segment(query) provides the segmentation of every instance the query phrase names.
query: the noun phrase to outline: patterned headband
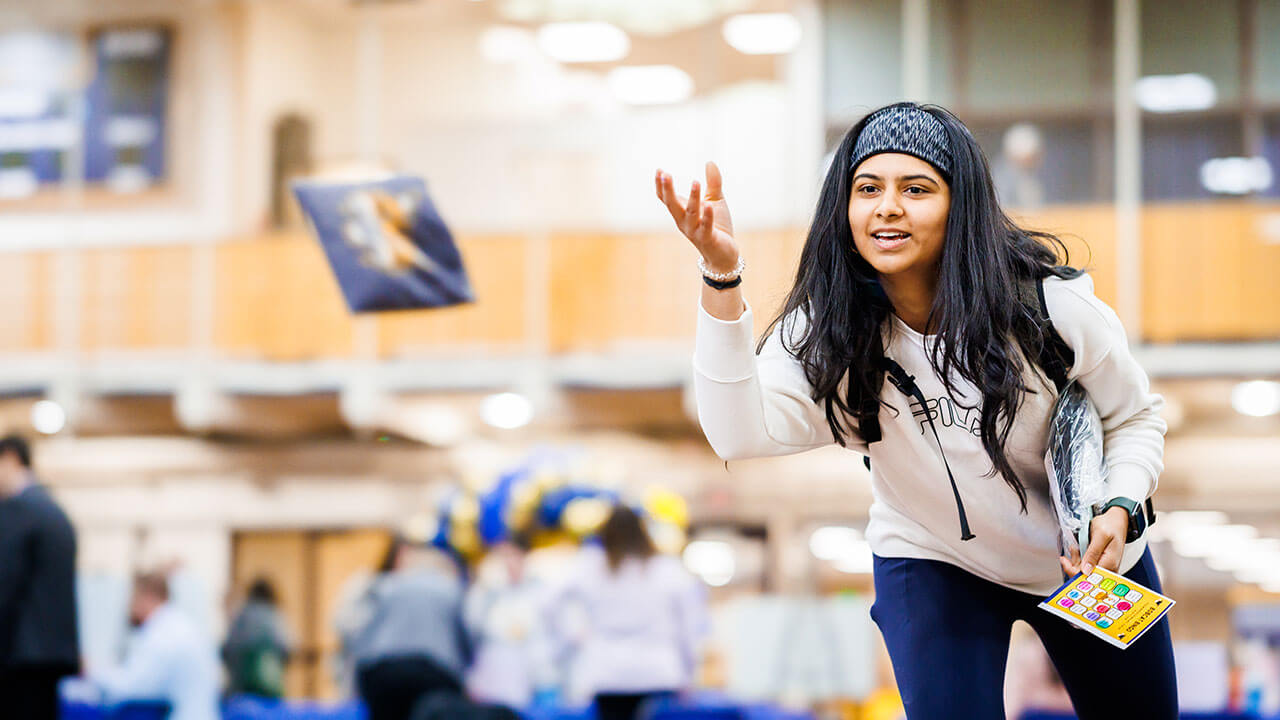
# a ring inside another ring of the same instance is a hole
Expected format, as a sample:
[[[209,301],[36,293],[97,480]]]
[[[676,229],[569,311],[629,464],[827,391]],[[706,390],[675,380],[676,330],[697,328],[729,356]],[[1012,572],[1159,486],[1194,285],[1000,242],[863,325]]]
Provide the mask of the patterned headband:
[[[913,105],[901,105],[887,108],[873,115],[862,130],[856,142],[852,157],[851,170],[873,155],[889,152],[909,154],[932,164],[946,176],[950,177],[952,166],[952,155],[945,127],[935,116]]]

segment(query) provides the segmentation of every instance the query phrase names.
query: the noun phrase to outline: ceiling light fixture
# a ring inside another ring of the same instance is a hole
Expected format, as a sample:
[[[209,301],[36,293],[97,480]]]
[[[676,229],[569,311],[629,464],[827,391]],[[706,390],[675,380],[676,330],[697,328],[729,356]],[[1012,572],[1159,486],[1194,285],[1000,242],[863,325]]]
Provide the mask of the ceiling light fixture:
[[[485,60],[494,64],[518,63],[538,54],[537,42],[532,31],[520,27],[500,25],[487,28],[480,35],[480,51]]]
[[[794,16],[788,13],[753,13],[737,15],[729,18],[722,24],[722,35],[727,43],[740,52],[751,55],[784,54],[793,51],[798,45],[802,35],[800,23]]]
[[[481,417],[488,424],[494,427],[505,429],[514,429],[525,426],[533,419],[533,408],[531,402],[523,395],[508,392],[489,396],[484,399],[481,406]]]
[[[736,569],[736,564],[734,550],[731,544],[725,541],[713,540],[695,540],[687,545],[682,554],[682,559],[686,568],[691,572],[699,576],[709,585],[716,587],[723,587],[731,581]]]
[[[1178,74],[1176,75],[1157,75],[1140,78],[1136,83],[1135,92],[1137,102],[1142,109],[1150,112],[1165,113],[1204,110],[1213,107],[1216,102],[1216,86],[1210,78],[1200,74]]]
[[[625,58],[630,51],[630,40],[626,33],[616,26],[606,22],[590,21],[586,22],[557,22],[544,25],[537,30],[537,43],[544,53],[559,62],[570,63],[614,62]]]
[[[610,71],[607,78],[607,83],[610,90],[619,101],[633,105],[653,105],[679,103],[690,98],[694,90],[693,79],[684,71],[672,65],[655,65],[651,66],[633,66],[619,67]]]
[[[64,410],[58,403],[48,400],[39,400],[32,406],[31,415],[32,427],[41,434],[52,435],[61,431],[65,426],[67,417]]]
[[[1280,383],[1269,381],[1250,381],[1237,384],[1231,391],[1231,402],[1234,409],[1241,414],[1254,417],[1265,417],[1280,413]]]
[[[816,529],[811,535],[809,541],[809,548],[813,555],[819,559],[831,561],[847,555],[854,546],[862,540],[862,535],[857,529],[843,526],[824,526]]]

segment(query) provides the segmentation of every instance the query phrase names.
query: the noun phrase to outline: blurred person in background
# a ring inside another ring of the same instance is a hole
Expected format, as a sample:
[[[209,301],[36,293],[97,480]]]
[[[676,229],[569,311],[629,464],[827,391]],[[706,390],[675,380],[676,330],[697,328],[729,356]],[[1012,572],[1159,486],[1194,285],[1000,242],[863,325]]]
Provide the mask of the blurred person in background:
[[[657,170],[654,189],[684,235],[702,255],[703,286],[695,342],[695,387],[699,419],[712,448],[725,460],[782,455],[838,444],[868,457],[873,499],[866,535],[873,552],[875,602],[870,612],[888,647],[908,718],[919,720],[958,716],[986,720],[1004,717],[1004,680],[1013,623],[1023,619],[1038,633],[1082,719],[1124,715],[1160,720],[1178,717],[1177,685],[1168,619],[1162,619],[1126,649],[1111,647],[1037,607],[1068,576],[1103,567],[1160,592],[1160,578],[1146,541],[1144,503],[1154,491],[1164,462],[1163,402],[1132,353],[1117,313],[1096,297],[1090,277],[1064,264],[1067,253],[1061,239],[1017,226],[998,203],[987,161],[971,132],[951,112],[933,105],[898,103],[871,112],[847,132],[829,168],[788,299],[758,344],[753,342],[753,315],[741,291],[745,261],[735,240],[719,169],[707,162],[706,203],[695,181],[687,199],[676,194],[671,176]],[[1093,508],[1088,547],[1064,557],[1045,464],[1049,422],[1060,387],[1077,380],[1100,415],[1107,467],[1105,498]],[[1125,676],[1129,692],[1115,693],[1099,676]]]
[[[557,624],[577,650],[571,668],[572,694],[594,696],[598,720],[634,720],[649,701],[672,697],[692,686],[698,664],[700,644],[708,629],[705,590],[675,557],[658,554],[639,514],[623,504],[615,507],[599,531],[600,544],[583,545],[569,579],[553,605],[562,617]]]
[[[525,537],[517,535],[494,546],[479,565],[476,579],[467,595],[465,610],[467,625],[476,645],[475,662],[467,673],[467,692],[476,699],[517,708],[527,708],[533,703],[535,696],[554,692],[557,682],[546,617],[547,592],[545,586],[528,575],[525,567],[529,546]]]
[[[169,604],[186,614],[204,634],[214,639],[219,631],[215,629],[219,616],[219,610],[205,578],[182,557],[170,557],[153,563],[145,563],[149,567],[153,567],[167,579],[169,593]]]
[[[1002,152],[992,168],[993,179],[1001,202],[1007,206],[1024,210],[1033,210],[1042,207],[1045,201],[1043,183],[1040,178],[1043,162],[1043,145],[1042,134],[1036,126],[1030,123],[1022,122],[1013,125],[1007,129],[1002,138]]]
[[[248,694],[271,698],[281,698],[284,693],[284,669],[294,644],[279,608],[276,593],[270,582],[263,578],[257,578],[249,587],[245,601],[232,622],[221,652],[227,671],[229,695]]]
[[[89,668],[91,682],[102,690],[106,702],[110,705],[143,702],[165,702],[171,707],[170,720],[218,720],[220,673],[216,650],[207,636],[188,615],[171,604],[167,577],[161,572],[147,572],[136,575],[129,610],[130,625],[136,630],[122,664],[108,668]]]
[[[460,568],[443,549],[394,538],[375,578],[350,611],[343,640],[344,650],[354,665],[358,694],[368,708],[370,720],[443,720],[447,718],[514,718],[514,713],[470,704],[463,693],[463,677],[471,657],[471,647],[463,622],[464,582]]]
[[[21,436],[11,435],[0,439],[0,715],[33,720],[53,720],[58,714],[58,683],[63,677],[79,673],[80,662],[75,591],[76,537],[69,519],[33,475],[30,447]]]

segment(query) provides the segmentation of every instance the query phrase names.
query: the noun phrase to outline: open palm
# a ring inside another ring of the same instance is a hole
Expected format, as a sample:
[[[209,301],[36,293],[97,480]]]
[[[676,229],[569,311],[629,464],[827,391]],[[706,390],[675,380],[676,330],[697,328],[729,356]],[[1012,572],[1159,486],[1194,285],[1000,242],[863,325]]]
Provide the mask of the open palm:
[[[739,259],[739,249],[733,235],[733,228],[728,206],[722,190],[722,180],[718,167],[712,162],[706,162],[706,198],[702,197],[700,184],[695,179],[687,197],[681,197],[676,193],[672,176],[659,169],[655,175],[655,188],[658,197],[667,208],[678,228],[702,255],[708,265],[713,271],[726,272],[733,269]]]

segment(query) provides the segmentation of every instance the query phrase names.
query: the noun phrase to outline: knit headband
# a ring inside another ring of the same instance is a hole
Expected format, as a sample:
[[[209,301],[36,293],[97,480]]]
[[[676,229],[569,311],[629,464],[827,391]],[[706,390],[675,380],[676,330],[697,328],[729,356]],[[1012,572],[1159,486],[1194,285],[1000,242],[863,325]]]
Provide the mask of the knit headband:
[[[914,105],[891,106],[872,116],[862,130],[856,142],[852,157],[851,170],[873,155],[888,152],[909,154],[930,163],[949,177],[952,169],[952,155],[945,127],[935,116]]]

